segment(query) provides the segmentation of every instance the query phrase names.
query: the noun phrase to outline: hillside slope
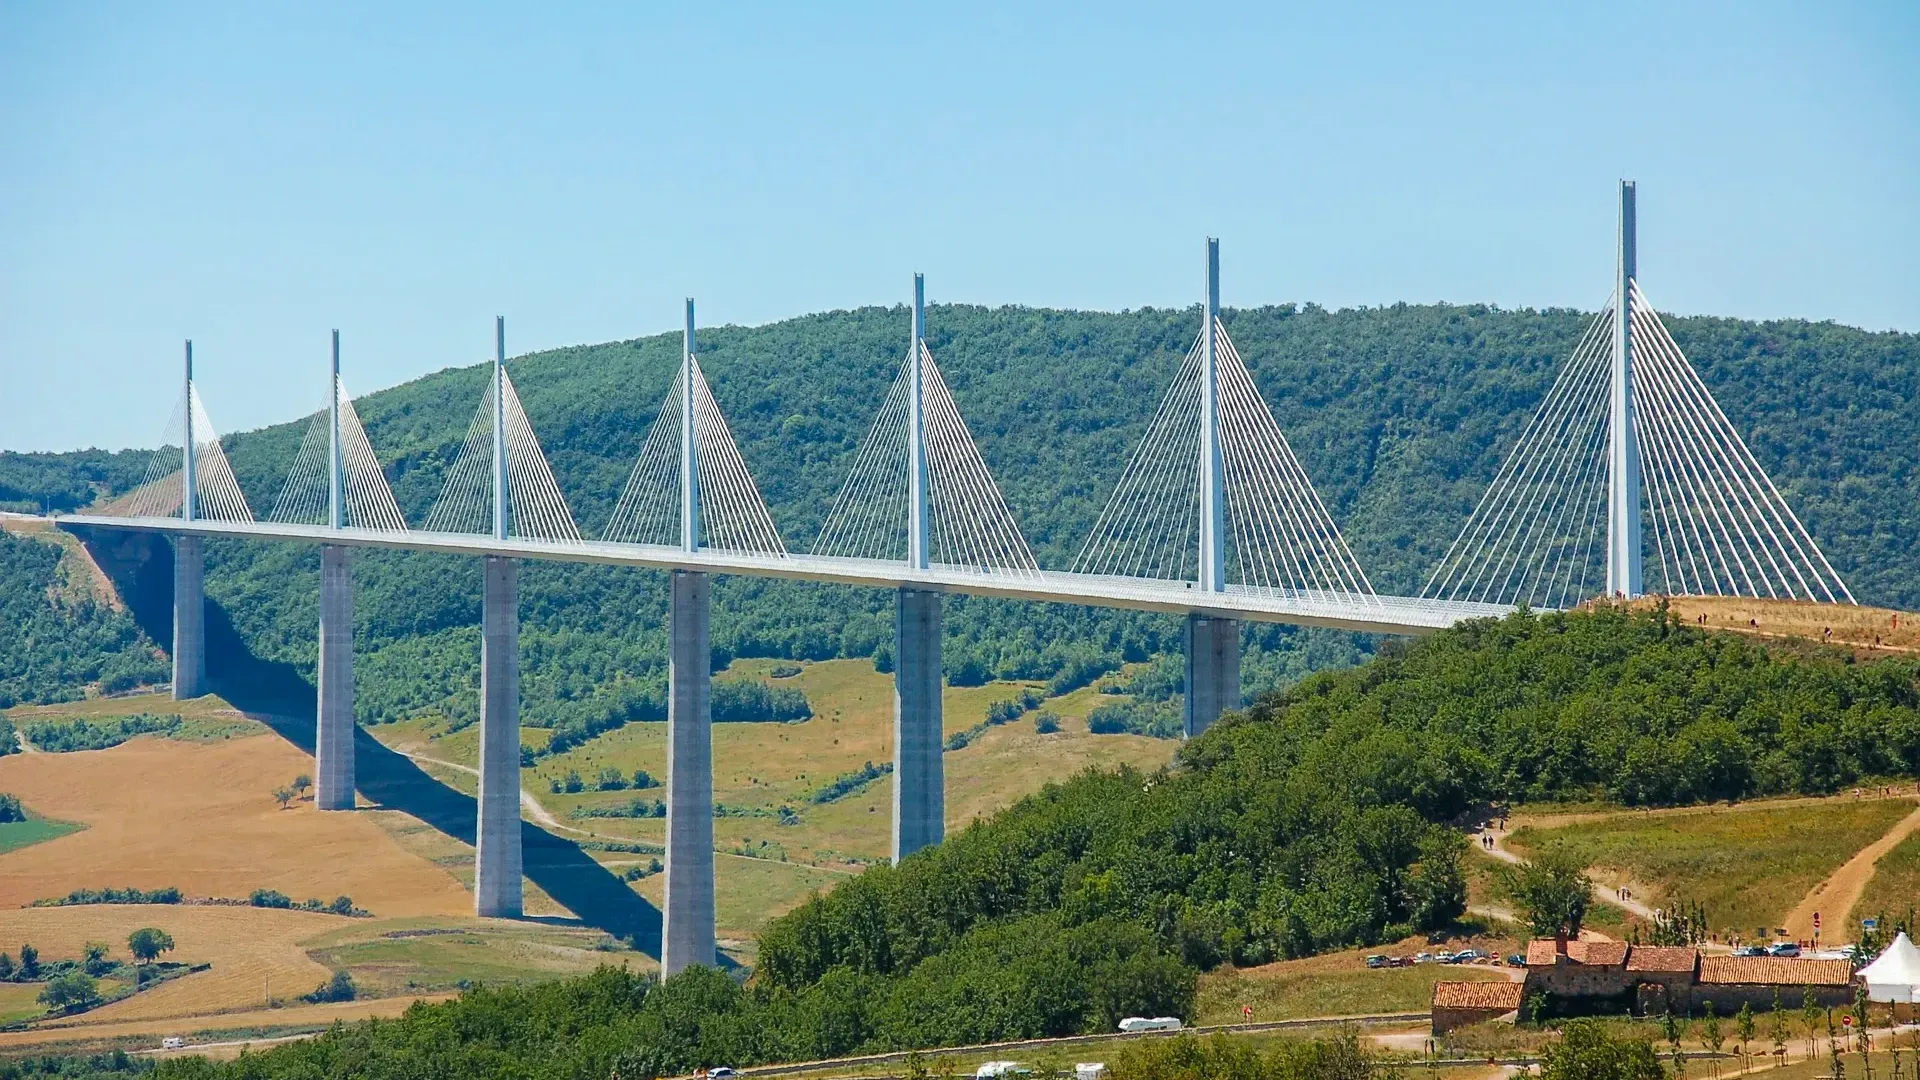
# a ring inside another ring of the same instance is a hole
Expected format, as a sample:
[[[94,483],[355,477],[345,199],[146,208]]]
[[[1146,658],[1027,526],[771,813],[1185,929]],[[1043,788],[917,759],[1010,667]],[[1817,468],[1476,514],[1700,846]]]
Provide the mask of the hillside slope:
[[[1403,305],[1335,312],[1286,306],[1228,312],[1226,322],[1279,421],[1378,589],[1414,593],[1472,506],[1585,322],[1581,312]],[[1920,533],[1920,449],[1906,436],[1920,420],[1920,338],[1819,324],[1691,318],[1669,324],[1750,444],[1864,602],[1920,605],[1920,549],[1899,540]],[[931,311],[932,348],[1014,512],[1044,565],[1063,567],[1092,523],[1195,331],[1193,311],[1148,309],[1117,314],[941,305]],[[790,547],[807,548],[899,360],[903,310],[871,308],[703,332],[702,364]],[[677,335],[538,353],[512,361],[516,383],[584,532],[602,527],[672,377]],[[539,722],[621,707],[595,694],[622,673],[650,686],[660,680],[665,599],[657,574],[546,564],[523,575],[529,714]],[[479,570],[461,560],[371,554],[359,560],[362,717],[471,712]],[[957,680],[1050,677],[1070,664],[1097,667],[1167,651],[1179,641],[1174,619],[963,598],[949,607],[947,665]],[[716,589],[714,640],[722,653],[813,658],[870,655],[890,642],[891,599],[881,592],[729,578]],[[363,399],[358,406],[404,510],[417,522],[435,498],[476,403],[485,371],[478,367],[443,372]],[[255,654],[310,668],[318,558],[310,549],[213,544],[209,589]],[[0,498],[70,507],[131,482],[139,455],[0,455]],[[1351,635],[1263,627],[1249,637],[1248,692],[1362,658],[1372,646]],[[303,430],[298,422],[229,437],[235,471],[257,510],[270,506]]]

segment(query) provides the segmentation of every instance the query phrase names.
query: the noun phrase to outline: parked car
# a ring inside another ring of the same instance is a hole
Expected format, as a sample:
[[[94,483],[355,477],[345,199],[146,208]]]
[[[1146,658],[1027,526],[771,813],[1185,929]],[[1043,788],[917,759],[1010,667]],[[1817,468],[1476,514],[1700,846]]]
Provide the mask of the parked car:
[[[1014,1061],[990,1061],[977,1068],[975,1078],[1010,1078],[1031,1075],[1031,1070]]]
[[[1801,955],[1801,947],[1795,942],[1788,941],[1775,943],[1767,949],[1767,955],[1779,957],[1797,957]]]
[[[1411,966],[1414,962],[1411,957],[1403,956],[1394,956],[1389,959],[1389,967],[1399,968]]]
[[[707,1070],[708,1080],[733,1080],[737,1075],[732,1067],[719,1066]]]
[[[1388,958],[1383,955],[1375,954],[1365,957],[1365,963],[1366,967],[1376,969],[1388,966]]]
[[[1510,954],[1506,959],[1507,964],[1517,967],[1527,967],[1527,958],[1522,954]]]
[[[1413,964],[1424,964],[1434,962],[1436,958],[1433,954],[1424,951],[1416,954],[1413,958]]]
[[[1177,1031],[1182,1029],[1183,1023],[1179,1018],[1171,1017],[1146,1018],[1140,1017],[1128,1017],[1119,1022],[1118,1029],[1123,1032],[1165,1031]]]
[[[1769,954],[1767,947],[1756,945],[1740,946],[1735,949],[1733,955],[1737,957],[1763,957]]]
[[[183,1037],[175,1036],[169,1036],[162,1039],[161,1049],[166,1050],[176,1050],[184,1048],[185,1042]]]
[[[1466,949],[1454,954],[1448,962],[1456,964],[1469,963],[1482,959],[1482,954],[1474,949]]]

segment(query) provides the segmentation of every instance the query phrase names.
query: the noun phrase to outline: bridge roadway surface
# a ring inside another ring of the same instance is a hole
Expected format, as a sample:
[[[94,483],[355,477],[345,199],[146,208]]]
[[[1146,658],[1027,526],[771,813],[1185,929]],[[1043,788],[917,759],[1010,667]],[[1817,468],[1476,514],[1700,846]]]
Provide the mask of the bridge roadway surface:
[[[881,588],[910,587],[956,593],[1132,609],[1404,635],[1428,634],[1466,619],[1509,614],[1511,606],[1387,596],[1363,597],[1331,593],[1300,593],[1230,585],[1225,592],[1206,593],[1188,582],[1042,571],[1035,573],[978,570],[944,565],[918,571],[901,562],[808,555],[775,555],[595,541],[570,542],[520,538],[499,540],[487,535],[358,529],[296,524],[83,515],[56,515],[58,524],[133,531],[421,551],[476,556],[494,555],[533,560],[590,563],[829,582]]]

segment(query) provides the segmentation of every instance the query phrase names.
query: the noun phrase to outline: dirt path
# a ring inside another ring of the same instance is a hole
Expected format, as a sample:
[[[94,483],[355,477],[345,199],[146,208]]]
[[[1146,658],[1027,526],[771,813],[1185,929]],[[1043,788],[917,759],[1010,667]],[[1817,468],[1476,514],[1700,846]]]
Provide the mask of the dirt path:
[[[522,787],[519,794],[521,807],[535,823],[545,828],[582,836],[592,836],[591,832],[564,824],[552,815],[529,791]],[[403,750],[398,750],[403,756],[416,761],[445,767],[478,777],[480,772],[474,767]]]
[[[1615,891],[1602,885],[1595,884],[1592,889],[1592,897],[1598,902],[1623,909],[1648,921],[1654,920],[1653,910],[1638,900],[1620,898]],[[1493,847],[1478,846],[1481,852],[1513,865],[1525,865],[1526,860],[1505,846],[1513,830],[1501,830],[1485,828],[1482,835],[1490,835],[1493,839]],[[1590,931],[1582,930],[1582,937],[1586,936]],[[1596,935],[1602,940],[1609,940],[1603,935]]]
[[[1790,939],[1801,941],[1815,938],[1813,921],[1815,913],[1824,912],[1824,927],[1833,935],[1830,940],[1839,940],[1846,927],[1846,919],[1872,879],[1877,861],[1920,827],[1920,805],[1915,810],[1900,820],[1880,839],[1862,849],[1830,876],[1812,889],[1781,923]]]

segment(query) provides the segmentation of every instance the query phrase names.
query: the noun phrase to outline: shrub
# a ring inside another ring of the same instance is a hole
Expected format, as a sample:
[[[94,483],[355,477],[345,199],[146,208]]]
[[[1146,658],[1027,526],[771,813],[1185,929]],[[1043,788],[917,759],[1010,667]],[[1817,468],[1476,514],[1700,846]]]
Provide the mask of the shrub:
[[[183,896],[177,887],[167,887],[144,891],[136,887],[118,888],[109,888],[99,889],[76,889],[63,898],[35,900],[32,906],[66,906],[100,904],[179,904]]]
[[[28,723],[25,728],[26,738],[38,749],[55,753],[85,751],[112,748],[140,734],[157,733],[171,734],[178,729],[182,721],[179,715],[156,715],[144,713],[130,716],[56,721],[36,721]]]
[[[659,782],[647,771],[643,769],[637,769],[633,774],[631,784],[632,788],[642,790],[659,786]]]
[[[1181,737],[1183,725],[1179,712],[1169,703],[1152,703],[1135,701],[1103,704],[1094,709],[1088,719],[1089,731],[1094,734],[1134,734],[1166,739],[1172,739]]]
[[[614,791],[627,789],[628,783],[625,775],[619,768],[608,766],[600,770],[596,780],[596,789],[602,791]]]
[[[1035,731],[1039,734],[1057,733],[1060,729],[1060,721],[1058,715],[1048,710],[1041,710],[1035,714]]]
[[[0,792],[0,823],[26,821],[27,817],[21,802],[15,795]]]
[[[355,999],[357,991],[349,972],[339,970],[309,994],[303,995],[302,1000],[315,1004],[324,1003],[347,1002]]]
[[[584,790],[584,782],[577,770],[569,770],[564,779],[564,791],[569,794],[578,793]]]
[[[61,1015],[83,1011],[100,1003],[101,999],[96,982],[92,977],[81,971],[70,971],[50,979],[37,998],[40,1002]]]
[[[797,687],[774,687],[755,679],[716,680],[712,685],[711,712],[713,722],[795,722],[809,719],[814,715],[803,691]]]
[[[255,907],[265,908],[288,909],[293,908],[293,903],[288,896],[276,890],[263,889],[255,889],[250,896],[250,904]]]
[[[771,677],[775,679],[791,678],[802,674],[804,670],[803,666],[793,663],[776,663],[770,670]]]
[[[809,794],[809,801],[815,804],[831,803],[863,789],[874,781],[891,773],[894,766],[889,762],[877,766],[871,761],[865,763],[861,769],[843,774]]]

